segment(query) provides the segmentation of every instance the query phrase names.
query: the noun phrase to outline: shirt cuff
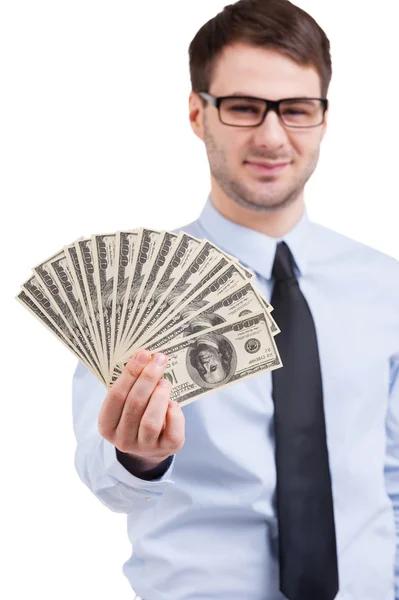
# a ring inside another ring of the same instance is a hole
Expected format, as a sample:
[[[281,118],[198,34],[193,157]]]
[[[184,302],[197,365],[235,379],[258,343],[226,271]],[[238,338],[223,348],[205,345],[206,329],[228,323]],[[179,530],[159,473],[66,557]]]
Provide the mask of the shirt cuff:
[[[122,452],[116,448],[115,448],[118,461],[132,474],[144,480],[148,481],[159,480],[165,473],[170,466],[174,455],[170,455],[168,458],[164,459],[155,466],[151,468],[144,468],[142,459],[134,459],[131,455]]]
[[[107,473],[116,479],[134,489],[158,492],[162,493],[166,489],[168,485],[175,482],[171,478],[171,474],[173,470],[175,459],[175,454],[171,457],[172,459],[168,469],[159,479],[147,481],[133,475],[120,463],[116,455],[116,451],[115,446],[103,438],[103,449],[104,465]]]

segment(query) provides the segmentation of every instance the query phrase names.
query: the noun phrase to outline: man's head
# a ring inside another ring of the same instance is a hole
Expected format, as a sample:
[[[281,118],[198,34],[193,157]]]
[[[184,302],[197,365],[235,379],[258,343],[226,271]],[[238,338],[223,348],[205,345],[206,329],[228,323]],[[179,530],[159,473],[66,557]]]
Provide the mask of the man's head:
[[[190,363],[195,368],[202,379],[208,384],[218,384],[227,378],[232,367],[232,361],[233,351],[231,345],[222,335],[212,334],[205,334],[198,339],[195,346],[190,353]]]
[[[190,96],[190,119],[193,130],[205,143],[211,170],[212,190],[228,201],[233,200],[235,205],[251,211],[275,211],[302,200],[304,186],[316,168],[320,151],[320,145],[325,133],[327,117],[322,103],[314,103],[315,108],[319,106],[320,126],[302,128],[286,127],[275,112],[269,111],[263,123],[256,127],[226,125],[220,121],[218,109],[200,96],[198,92],[207,92],[215,97],[239,95],[271,100],[287,98],[326,98],[332,72],[329,41],[321,28],[306,12],[286,0],[241,0],[235,4],[230,5],[201,28],[191,43],[189,51],[192,92]],[[250,164],[253,162],[289,163],[285,168],[276,173],[260,171]],[[253,108],[244,104],[234,109],[238,115],[253,114]],[[292,124],[299,114],[287,107]]]
[[[227,374],[223,364],[221,356],[217,349],[209,345],[203,344],[198,348],[193,357],[192,361],[199,374],[205,382],[213,384],[219,383],[226,378]]]

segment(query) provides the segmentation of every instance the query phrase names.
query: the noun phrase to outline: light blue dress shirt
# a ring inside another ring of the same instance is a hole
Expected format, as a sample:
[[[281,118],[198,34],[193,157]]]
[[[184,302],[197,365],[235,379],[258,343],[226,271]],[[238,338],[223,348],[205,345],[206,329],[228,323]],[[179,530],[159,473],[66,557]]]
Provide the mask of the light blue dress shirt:
[[[80,362],[73,378],[73,417],[77,446],[75,464],[79,476],[100,501],[115,512],[126,513],[132,553],[122,568],[136,594],[147,600],[283,600],[279,587],[277,522],[275,500],[276,473],[275,468],[271,373],[262,374],[184,406],[187,439],[162,478],[148,482],[131,475],[117,460],[114,447],[97,433],[97,416],[107,391]],[[317,331],[322,375],[339,560],[340,591],[336,600],[399,600],[399,376],[399,263],[396,259],[311,221],[306,210],[297,225],[279,240],[230,222],[214,209],[209,197],[199,220],[181,229],[199,238],[207,238],[256,273],[255,284],[270,302],[272,288],[271,275],[277,241],[285,240],[294,255],[300,287],[308,301]]]

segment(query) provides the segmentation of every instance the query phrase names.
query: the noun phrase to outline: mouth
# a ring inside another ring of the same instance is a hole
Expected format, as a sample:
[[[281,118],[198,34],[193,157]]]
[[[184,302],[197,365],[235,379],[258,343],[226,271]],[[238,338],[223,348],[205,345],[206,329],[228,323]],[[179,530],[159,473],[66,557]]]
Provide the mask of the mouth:
[[[256,172],[266,174],[273,174],[281,172],[284,169],[291,163],[287,162],[282,162],[278,163],[272,162],[258,162],[246,161],[245,164],[247,164],[250,168]]]

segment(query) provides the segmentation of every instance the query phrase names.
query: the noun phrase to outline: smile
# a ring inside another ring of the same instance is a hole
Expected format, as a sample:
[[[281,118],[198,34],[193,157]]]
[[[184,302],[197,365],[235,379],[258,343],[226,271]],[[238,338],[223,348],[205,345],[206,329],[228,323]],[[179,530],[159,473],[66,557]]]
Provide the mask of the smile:
[[[288,163],[275,163],[277,164],[269,163],[259,163],[246,161],[246,164],[252,169],[259,173],[268,174],[272,174],[281,172],[285,168],[290,164]]]

